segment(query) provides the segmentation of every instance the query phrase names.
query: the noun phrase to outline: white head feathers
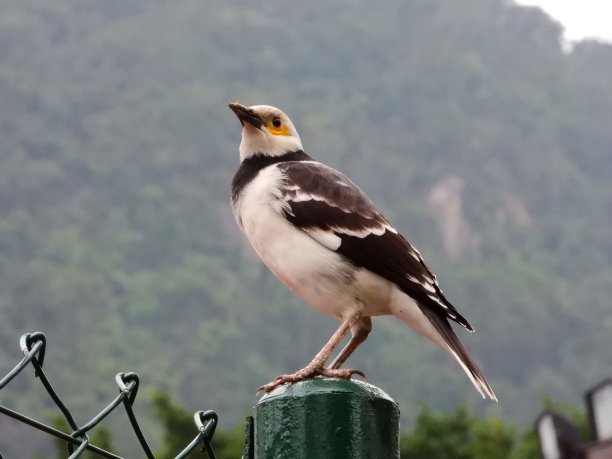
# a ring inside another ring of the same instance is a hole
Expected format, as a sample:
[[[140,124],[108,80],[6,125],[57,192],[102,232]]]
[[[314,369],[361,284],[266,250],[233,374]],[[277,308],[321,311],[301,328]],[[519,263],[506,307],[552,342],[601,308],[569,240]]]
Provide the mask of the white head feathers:
[[[303,149],[301,141],[296,129],[287,115],[276,107],[265,105],[259,105],[247,107],[237,103],[233,103],[229,105],[239,119],[243,127],[241,144],[239,149],[241,161],[256,154],[262,154],[268,156],[278,156],[290,152],[294,152]]]

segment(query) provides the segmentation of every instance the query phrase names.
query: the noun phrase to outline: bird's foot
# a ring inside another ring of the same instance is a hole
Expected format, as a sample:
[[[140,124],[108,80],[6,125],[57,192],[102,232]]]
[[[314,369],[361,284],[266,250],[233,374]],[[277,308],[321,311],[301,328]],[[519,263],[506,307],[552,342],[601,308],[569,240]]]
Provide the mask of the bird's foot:
[[[345,379],[350,379],[355,373],[365,379],[365,375],[361,370],[353,369],[333,369],[322,367],[309,365],[293,374],[284,374],[279,376],[272,381],[258,388],[256,393],[263,392],[268,393],[280,386],[287,383],[293,383],[317,376],[333,377]]]

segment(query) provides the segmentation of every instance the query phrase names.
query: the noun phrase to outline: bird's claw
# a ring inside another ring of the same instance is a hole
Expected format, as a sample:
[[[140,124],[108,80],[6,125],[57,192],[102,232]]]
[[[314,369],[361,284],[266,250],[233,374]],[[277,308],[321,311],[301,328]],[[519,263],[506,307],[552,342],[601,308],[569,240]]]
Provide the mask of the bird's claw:
[[[363,371],[356,369],[333,369],[323,368],[319,375],[329,377],[334,377],[344,379],[350,379],[353,375],[357,375],[366,380],[366,377]]]
[[[277,377],[272,381],[258,388],[256,392],[256,396],[261,392],[269,393],[270,392],[278,387],[287,383],[293,383],[317,376],[321,376],[333,378],[350,379],[354,374],[358,375],[364,379],[366,379],[365,375],[361,370],[353,369],[333,369],[322,367],[307,367],[293,374],[284,374]]]

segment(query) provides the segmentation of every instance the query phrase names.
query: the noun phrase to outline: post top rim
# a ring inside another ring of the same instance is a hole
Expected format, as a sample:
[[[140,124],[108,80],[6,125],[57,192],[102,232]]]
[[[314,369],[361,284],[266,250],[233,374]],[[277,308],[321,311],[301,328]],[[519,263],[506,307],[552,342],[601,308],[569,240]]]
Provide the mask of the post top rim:
[[[388,394],[378,387],[363,381],[357,380],[350,380],[338,378],[316,377],[294,383],[282,385],[262,397],[258,402],[258,404],[277,399],[289,397],[305,397],[315,395],[344,393],[349,394],[353,394],[364,398],[383,399],[395,404],[396,403]]]

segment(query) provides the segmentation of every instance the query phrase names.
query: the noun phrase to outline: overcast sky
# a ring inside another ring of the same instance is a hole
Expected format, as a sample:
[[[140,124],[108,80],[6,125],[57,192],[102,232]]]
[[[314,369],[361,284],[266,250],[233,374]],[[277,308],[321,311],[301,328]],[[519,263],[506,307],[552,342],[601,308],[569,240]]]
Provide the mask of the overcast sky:
[[[583,38],[595,38],[604,39],[612,42],[612,1],[608,0],[516,0],[517,4],[534,5],[540,6],[543,9],[551,16],[563,24],[565,31],[565,38],[568,40],[579,40]]]

